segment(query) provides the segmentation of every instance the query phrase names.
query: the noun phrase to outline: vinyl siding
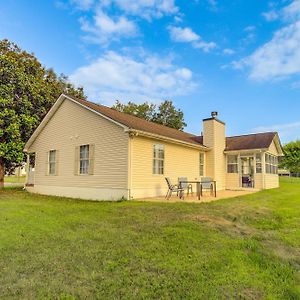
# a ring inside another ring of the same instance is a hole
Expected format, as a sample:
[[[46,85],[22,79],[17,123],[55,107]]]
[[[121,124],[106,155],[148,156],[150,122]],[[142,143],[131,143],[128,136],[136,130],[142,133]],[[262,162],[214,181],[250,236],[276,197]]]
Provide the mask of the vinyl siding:
[[[112,189],[127,189],[128,138],[128,134],[125,133],[123,128],[105,119],[69,100],[64,100],[59,108],[30,147],[29,152],[36,152],[35,185],[47,186],[72,187],[82,187]],[[93,144],[95,148],[94,151],[94,175],[75,175],[74,171],[75,165],[75,147],[85,144]],[[49,149],[55,149],[59,151],[59,156],[57,176],[47,176],[47,157]]]
[[[227,173],[226,176],[226,189],[231,189],[235,190],[236,189],[240,189],[240,185],[239,183],[240,179],[240,175],[237,173]]]
[[[190,180],[200,180],[199,171],[199,156],[200,150],[190,148],[143,137],[134,137],[131,141],[131,151],[132,155],[131,162],[131,196],[134,198],[142,198],[166,195],[167,189],[167,185],[164,177],[169,177],[174,185],[178,183],[178,177],[186,177]],[[164,145],[165,152],[164,169],[164,175],[152,175],[153,151],[153,144],[159,144]],[[196,191],[195,186],[194,189]]]

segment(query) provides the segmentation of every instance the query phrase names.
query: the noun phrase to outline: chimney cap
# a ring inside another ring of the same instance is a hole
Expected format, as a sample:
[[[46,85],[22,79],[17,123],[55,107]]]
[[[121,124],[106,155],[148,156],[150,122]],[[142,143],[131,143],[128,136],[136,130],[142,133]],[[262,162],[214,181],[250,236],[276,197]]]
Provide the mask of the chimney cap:
[[[218,116],[218,112],[216,111],[212,111],[211,113],[211,117],[214,118],[216,118]]]

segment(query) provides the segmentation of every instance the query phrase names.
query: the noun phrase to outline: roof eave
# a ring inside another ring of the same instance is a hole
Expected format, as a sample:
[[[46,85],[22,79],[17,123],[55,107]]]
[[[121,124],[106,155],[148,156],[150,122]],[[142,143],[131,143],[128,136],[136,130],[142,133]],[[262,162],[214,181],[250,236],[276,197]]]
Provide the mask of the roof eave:
[[[39,134],[51,118],[58,109],[62,103],[64,99],[65,95],[63,94],[61,94],[57,100],[55,102],[51,108],[45,116],[39,125],[35,130],[29,139],[26,143],[23,150],[24,152],[28,152],[30,147],[33,143]]]
[[[225,155],[226,154],[228,153],[232,154],[236,153],[240,153],[243,152],[241,153],[250,152],[248,151],[253,152],[264,152],[268,150],[268,148],[258,148],[254,149],[247,149],[231,150],[224,150]]]
[[[173,143],[200,150],[204,151],[208,151],[212,149],[200,144],[191,143],[176,139],[171,138],[164,136],[151,133],[139,130],[133,129],[129,129],[129,133],[134,133],[137,137],[138,135],[142,136],[155,139]]]
[[[64,100],[67,99],[88,110],[112,122],[123,128],[124,130],[128,130],[128,127],[123,124],[122,124],[91,108],[79,102],[65,94],[61,94],[49,111],[44,118],[40,124],[36,129],[30,138],[25,145],[24,150],[24,152],[28,152],[30,147],[35,140],[36,138],[54,114],[58,109]]]

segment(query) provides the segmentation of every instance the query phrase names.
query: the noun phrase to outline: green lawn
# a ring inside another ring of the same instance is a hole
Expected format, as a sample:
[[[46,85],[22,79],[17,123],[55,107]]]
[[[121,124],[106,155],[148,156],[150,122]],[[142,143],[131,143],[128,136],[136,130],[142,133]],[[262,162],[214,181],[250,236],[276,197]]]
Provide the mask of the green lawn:
[[[95,299],[250,299],[300,299],[300,181],[285,179],[281,184],[281,188],[232,199],[222,200],[206,204],[131,202],[104,203],[74,200],[63,198],[32,195],[19,189],[6,189],[0,192],[0,299],[35,299]]]
[[[25,183],[25,180],[26,176],[16,177],[18,176],[5,176],[4,181],[4,182],[11,183]]]

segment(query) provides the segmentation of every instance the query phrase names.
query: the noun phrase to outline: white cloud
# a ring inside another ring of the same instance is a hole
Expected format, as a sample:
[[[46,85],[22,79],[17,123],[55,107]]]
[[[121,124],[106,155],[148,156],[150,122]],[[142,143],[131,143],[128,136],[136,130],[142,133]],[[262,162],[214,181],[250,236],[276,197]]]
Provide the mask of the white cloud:
[[[193,30],[187,27],[185,28],[177,27],[173,26],[169,26],[169,30],[170,34],[172,40],[178,42],[192,42],[200,40],[200,36],[194,32],[193,31]]]
[[[255,31],[256,27],[252,25],[246,27],[245,26],[244,31],[248,32],[252,32]]]
[[[223,54],[226,55],[231,55],[235,54],[235,51],[233,49],[227,48],[223,50]]]
[[[173,26],[169,26],[168,29],[169,30],[171,39],[176,42],[187,43],[191,43],[194,48],[202,49],[204,52],[208,52],[216,47],[216,44],[213,42],[207,42],[203,41],[201,37],[192,30],[191,28],[187,27],[184,28],[180,27]]]
[[[288,123],[284,124],[280,124],[268,126],[263,126],[255,128],[254,127],[254,132],[270,132],[268,131],[275,132],[279,132],[279,134],[282,140],[287,142],[293,140],[300,139],[300,120],[296,122]]]
[[[188,94],[196,87],[196,83],[192,79],[192,73],[189,69],[174,65],[170,59],[163,59],[153,55],[147,55],[143,57],[135,58],[110,51],[88,65],[79,68],[70,76],[70,80],[76,84],[83,86],[90,99],[99,100],[112,104],[117,98],[121,101],[126,101],[130,100],[138,102],[145,101],[157,101],[175,96]]]
[[[87,10],[91,8],[94,3],[94,0],[70,0],[71,4],[73,4],[79,9],[83,10]]]
[[[276,79],[300,73],[300,21],[298,21],[277,31],[269,42],[259,48],[251,55],[240,62],[241,65],[248,66],[250,69],[250,78],[257,80],[265,80]]]
[[[262,13],[262,15],[268,22],[280,19],[284,21],[290,21],[299,19],[300,15],[300,0],[293,0],[291,3],[280,10],[274,8],[275,5],[272,5],[272,9],[270,11]]]
[[[150,20],[153,18],[160,18],[166,15],[170,15],[178,13],[179,11],[178,7],[175,4],[175,0],[97,0],[99,1],[91,0],[70,0],[71,3],[76,5],[78,9],[86,10],[92,8],[96,4],[103,8],[108,9],[112,7],[116,7],[125,14],[139,17],[144,18]]]
[[[88,34],[86,37],[89,41],[96,43],[105,44],[113,40],[117,40],[121,37],[132,37],[137,35],[138,30],[134,22],[130,21],[126,17],[122,16],[114,18],[114,19],[105,14],[102,10],[98,9],[93,19],[94,22],[92,24],[85,19],[80,19],[81,25],[81,29]]]
[[[270,80],[288,78],[292,76],[300,74],[300,0],[294,0],[294,1],[282,9],[279,13],[281,19],[288,23],[274,33],[270,41],[269,41],[254,51],[250,56],[246,57],[239,61],[232,63],[235,68],[242,69],[246,67],[249,68],[249,78],[256,80]]]
[[[266,21],[270,22],[278,19],[279,17],[279,15],[277,11],[273,10],[270,11],[262,13],[262,15],[266,20]]]
[[[282,14],[284,18],[288,20],[299,19],[300,15],[300,0],[293,0],[291,4],[287,6],[282,10]]]

